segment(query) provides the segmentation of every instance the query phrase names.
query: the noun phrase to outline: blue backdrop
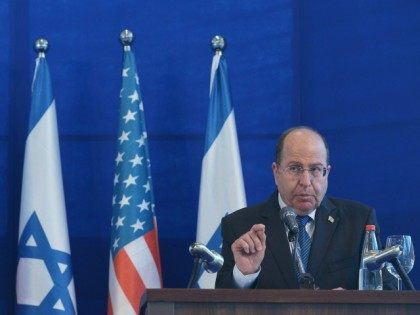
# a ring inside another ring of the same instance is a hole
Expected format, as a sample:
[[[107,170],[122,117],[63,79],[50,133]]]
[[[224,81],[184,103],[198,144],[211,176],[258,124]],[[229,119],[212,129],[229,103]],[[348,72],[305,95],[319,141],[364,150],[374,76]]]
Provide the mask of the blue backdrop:
[[[188,245],[195,239],[201,160],[204,150],[204,136],[207,117],[209,80],[212,53],[209,44],[214,34],[223,34],[229,43],[225,54],[228,64],[248,203],[253,204],[266,198],[274,189],[270,167],[277,137],[284,129],[297,124],[309,125],[323,132],[330,144],[332,167],[329,194],[358,200],[376,207],[382,230],[382,241],[389,234],[412,234],[415,245],[420,244],[420,233],[417,227],[420,216],[417,204],[420,160],[420,1],[338,1],[334,0],[312,1],[236,1],[232,0],[196,1],[187,0],[133,1],[50,1],[6,0],[0,3],[0,189],[3,193],[0,201],[0,314],[13,313],[18,221],[24,143],[26,134],[35,54],[31,47],[36,37],[45,36],[50,41],[50,50],[47,55],[57,104],[63,173],[77,300],[80,314],[102,314],[106,310],[111,207],[121,79],[122,49],[117,37],[122,29],[129,28],[136,34],[135,48],[148,130],[165,287],[186,287],[192,262],[187,252]],[[415,267],[411,274],[415,284],[420,287],[420,270]]]

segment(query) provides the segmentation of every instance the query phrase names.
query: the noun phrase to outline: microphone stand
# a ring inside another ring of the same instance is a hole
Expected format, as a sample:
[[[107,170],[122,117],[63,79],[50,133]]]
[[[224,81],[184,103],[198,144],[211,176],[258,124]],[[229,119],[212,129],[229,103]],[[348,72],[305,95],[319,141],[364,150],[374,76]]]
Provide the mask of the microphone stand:
[[[390,260],[391,263],[398,274],[401,278],[404,285],[408,290],[415,290],[415,288],[413,284],[402,266],[400,262],[397,258],[392,258],[394,259]]]
[[[295,267],[299,272],[300,276],[298,280],[299,288],[302,289],[316,290],[320,288],[315,284],[315,282],[314,277],[309,273],[306,272],[301,260],[300,254],[298,255],[297,247],[299,246],[298,239],[298,235],[291,234],[289,230],[288,239],[290,240],[288,241],[293,243],[293,252],[292,254],[294,259]],[[300,248],[299,251],[300,253]]]
[[[202,266],[208,273],[212,273],[217,272],[222,268],[224,261],[223,257],[220,254],[213,250],[209,250],[205,245],[196,242],[189,246],[189,250],[190,254],[194,257],[194,262],[192,272],[188,283],[187,288],[191,288],[196,283],[199,272]]]
[[[192,270],[190,278],[188,283],[187,288],[192,288],[195,283],[196,283],[198,275],[202,262],[201,258],[199,257],[194,257],[193,269]]]

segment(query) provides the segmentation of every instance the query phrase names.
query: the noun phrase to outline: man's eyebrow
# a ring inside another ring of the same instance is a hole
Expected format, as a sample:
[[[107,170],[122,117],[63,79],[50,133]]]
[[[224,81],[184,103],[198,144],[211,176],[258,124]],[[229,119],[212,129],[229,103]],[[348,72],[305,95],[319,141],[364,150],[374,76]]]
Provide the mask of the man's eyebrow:
[[[298,165],[302,166],[303,164],[303,163],[296,161],[291,161],[286,164],[288,165]]]
[[[288,165],[295,165],[301,166],[305,165],[301,162],[297,161],[291,161],[286,164]],[[325,167],[323,163],[321,162],[314,162],[316,163],[311,163],[307,165],[310,167],[317,166],[321,166]]]
[[[315,163],[312,163],[308,165],[310,166],[320,166],[325,167],[323,163],[319,162]]]

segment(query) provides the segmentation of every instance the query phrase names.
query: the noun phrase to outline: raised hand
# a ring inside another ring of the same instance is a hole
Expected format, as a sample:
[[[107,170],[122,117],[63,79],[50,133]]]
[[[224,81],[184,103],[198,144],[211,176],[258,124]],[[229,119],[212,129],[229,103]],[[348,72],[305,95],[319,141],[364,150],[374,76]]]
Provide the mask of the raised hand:
[[[255,273],[259,268],[264,257],[266,246],[266,242],[265,225],[261,224],[254,224],[248,232],[244,234],[232,243],[231,249],[233,253],[234,257],[235,263],[239,270],[245,275]]]

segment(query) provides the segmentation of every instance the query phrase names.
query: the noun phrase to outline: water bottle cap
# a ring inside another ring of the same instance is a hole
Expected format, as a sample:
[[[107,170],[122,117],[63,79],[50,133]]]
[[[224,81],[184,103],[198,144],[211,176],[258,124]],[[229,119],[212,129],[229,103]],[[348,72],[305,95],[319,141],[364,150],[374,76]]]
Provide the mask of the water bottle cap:
[[[366,231],[375,231],[376,228],[375,225],[366,225]]]

